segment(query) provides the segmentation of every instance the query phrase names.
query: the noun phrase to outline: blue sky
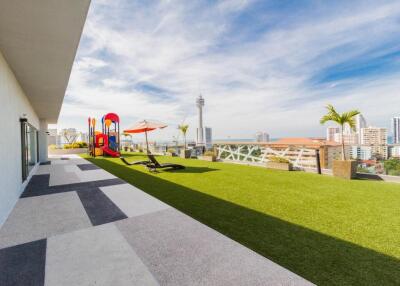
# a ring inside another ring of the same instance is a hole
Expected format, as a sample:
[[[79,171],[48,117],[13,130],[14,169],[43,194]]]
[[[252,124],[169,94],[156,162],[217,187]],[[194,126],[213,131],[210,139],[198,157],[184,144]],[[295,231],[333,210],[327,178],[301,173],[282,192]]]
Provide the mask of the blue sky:
[[[123,128],[141,119],[153,119],[167,123],[171,127],[151,135],[156,139],[169,139],[178,134],[176,126],[184,121],[189,124],[189,138],[195,138],[196,120],[195,98],[201,93],[206,100],[205,113],[206,125],[212,127],[215,138],[251,138],[256,131],[267,131],[272,137],[323,136],[325,127],[318,125],[327,103],[332,103],[340,110],[357,108],[362,112],[370,125],[389,127],[390,117],[400,114],[400,1],[253,1],[249,0],[213,1],[163,1],[93,0],[88,15],[59,120],[58,128],[75,127],[84,131],[87,116],[99,117],[108,112],[116,112],[121,116]]]

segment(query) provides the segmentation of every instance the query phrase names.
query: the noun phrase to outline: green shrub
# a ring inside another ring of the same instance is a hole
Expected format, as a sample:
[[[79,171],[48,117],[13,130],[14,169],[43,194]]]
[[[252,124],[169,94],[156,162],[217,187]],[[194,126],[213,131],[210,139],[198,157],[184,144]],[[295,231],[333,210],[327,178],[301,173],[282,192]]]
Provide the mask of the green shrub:
[[[74,143],[68,144],[64,144],[63,148],[66,149],[84,148],[87,148],[87,143],[85,142],[76,142]]]
[[[268,159],[272,162],[281,163],[289,163],[289,160],[283,157],[275,156],[273,156]]]
[[[78,142],[76,142],[75,141],[74,146],[79,146],[77,147],[73,147],[76,148],[87,148],[87,143],[82,141]]]
[[[64,144],[63,147],[63,149],[71,149],[72,148],[72,144]]]
[[[384,163],[384,167],[387,174],[391,175],[395,175],[400,174],[400,160],[396,158],[391,158],[393,159],[386,160]]]
[[[207,151],[202,155],[205,156],[214,156],[214,152],[212,151]]]
[[[167,152],[172,154],[175,153],[175,149],[171,148],[169,148],[168,147]]]

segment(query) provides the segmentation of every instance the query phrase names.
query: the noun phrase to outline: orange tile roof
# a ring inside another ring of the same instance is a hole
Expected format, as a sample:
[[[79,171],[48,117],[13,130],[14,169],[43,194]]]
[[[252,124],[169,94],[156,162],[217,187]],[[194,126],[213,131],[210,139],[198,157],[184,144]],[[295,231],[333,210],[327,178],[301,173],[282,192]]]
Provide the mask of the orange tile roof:
[[[294,145],[311,147],[318,148],[316,147],[327,146],[340,146],[340,143],[339,143],[332,141],[327,141],[326,139],[322,138],[295,137],[290,137],[286,138],[282,138],[276,141],[266,142],[236,142],[222,141],[214,142],[215,144],[242,145],[261,145],[279,147],[285,147],[289,145]]]

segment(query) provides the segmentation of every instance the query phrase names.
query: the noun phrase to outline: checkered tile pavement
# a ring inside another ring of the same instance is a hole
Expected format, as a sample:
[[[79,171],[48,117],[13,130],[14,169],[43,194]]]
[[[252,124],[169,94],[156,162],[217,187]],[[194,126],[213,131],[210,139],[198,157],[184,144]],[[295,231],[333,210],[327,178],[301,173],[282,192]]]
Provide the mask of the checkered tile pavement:
[[[55,159],[40,165],[9,217],[0,230],[0,286],[16,285],[154,285],[312,285],[309,282],[204,225],[83,159],[75,156],[69,158]]]

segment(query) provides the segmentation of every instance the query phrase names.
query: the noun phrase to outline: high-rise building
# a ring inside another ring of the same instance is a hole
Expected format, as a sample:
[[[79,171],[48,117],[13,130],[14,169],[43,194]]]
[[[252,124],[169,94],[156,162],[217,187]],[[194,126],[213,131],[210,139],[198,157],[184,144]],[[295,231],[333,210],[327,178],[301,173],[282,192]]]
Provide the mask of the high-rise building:
[[[386,128],[374,127],[368,127],[366,128],[361,128],[361,145],[370,146],[371,146],[372,154],[373,156],[378,155],[382,156],[385,160],[388,156],[387,133],[388,133]]]
[[[326,140],[329,141],[333,142],[336,141],[335,138],[335,134],[339,134],[340,132],[340,128],[338,127],[327,127],[326,132]]]
[[[345,135],[349,135],[353,133],[353,131],[349,124],[345,123],[347,124],[344,124],[343,129],[343,134]]]
[[[258,142],[269,142],[270,140],[269,134],[266,132],[260,132],[262,131],[255,133],[255,141]]]
[[[393,118],[392,119],[392,125],[393,143],[396,144],[400,144],[400,117],[395,117]]]
[[[367,127],[367,123],[365,119],[362,114],[357,114],[355,120],[356,118],[356,124],[355,131],[357,135],[358,139],[358,144],[362,143],[361,142],[361,129]]]
[[[208,127],[205,127],[205,144],[207,149],[211,149],[213,144],[212,143],[212,128]]]
[[[346,124],[343,126],[343,136],[342,134],[340,128],[338,127],[328,127],[326,130],[326,140],[328,141],[341,143],[342,141],[342,135],[345,145],[355,145],[359,144],[361,140],[360,137],[360,126],[364,126],[365,121],[363,117],[362,116],[357,118],[356,119],[356,127],[354,131],[350,126],[351,125]]]
[[[361,132],[361,128],[365,128],[367,127],[367,123],[365,119],[362,114],[358,114],[358,116],[357,114],[355,118],[356,120],[356,132]]]
[[[387,128],[375,127],[369,127],[365,128],[361,128],[361,145],[387,145]]]
[[[198,108],[199,114],[199,116],[198,121],[199,119],[199,124],[197,130],[197,140],[196,142],[198,146],[204,146],[204,138],[203,119],[203,108],[205,103],[204,99],[201,94],[196,100],[196,104]]]

